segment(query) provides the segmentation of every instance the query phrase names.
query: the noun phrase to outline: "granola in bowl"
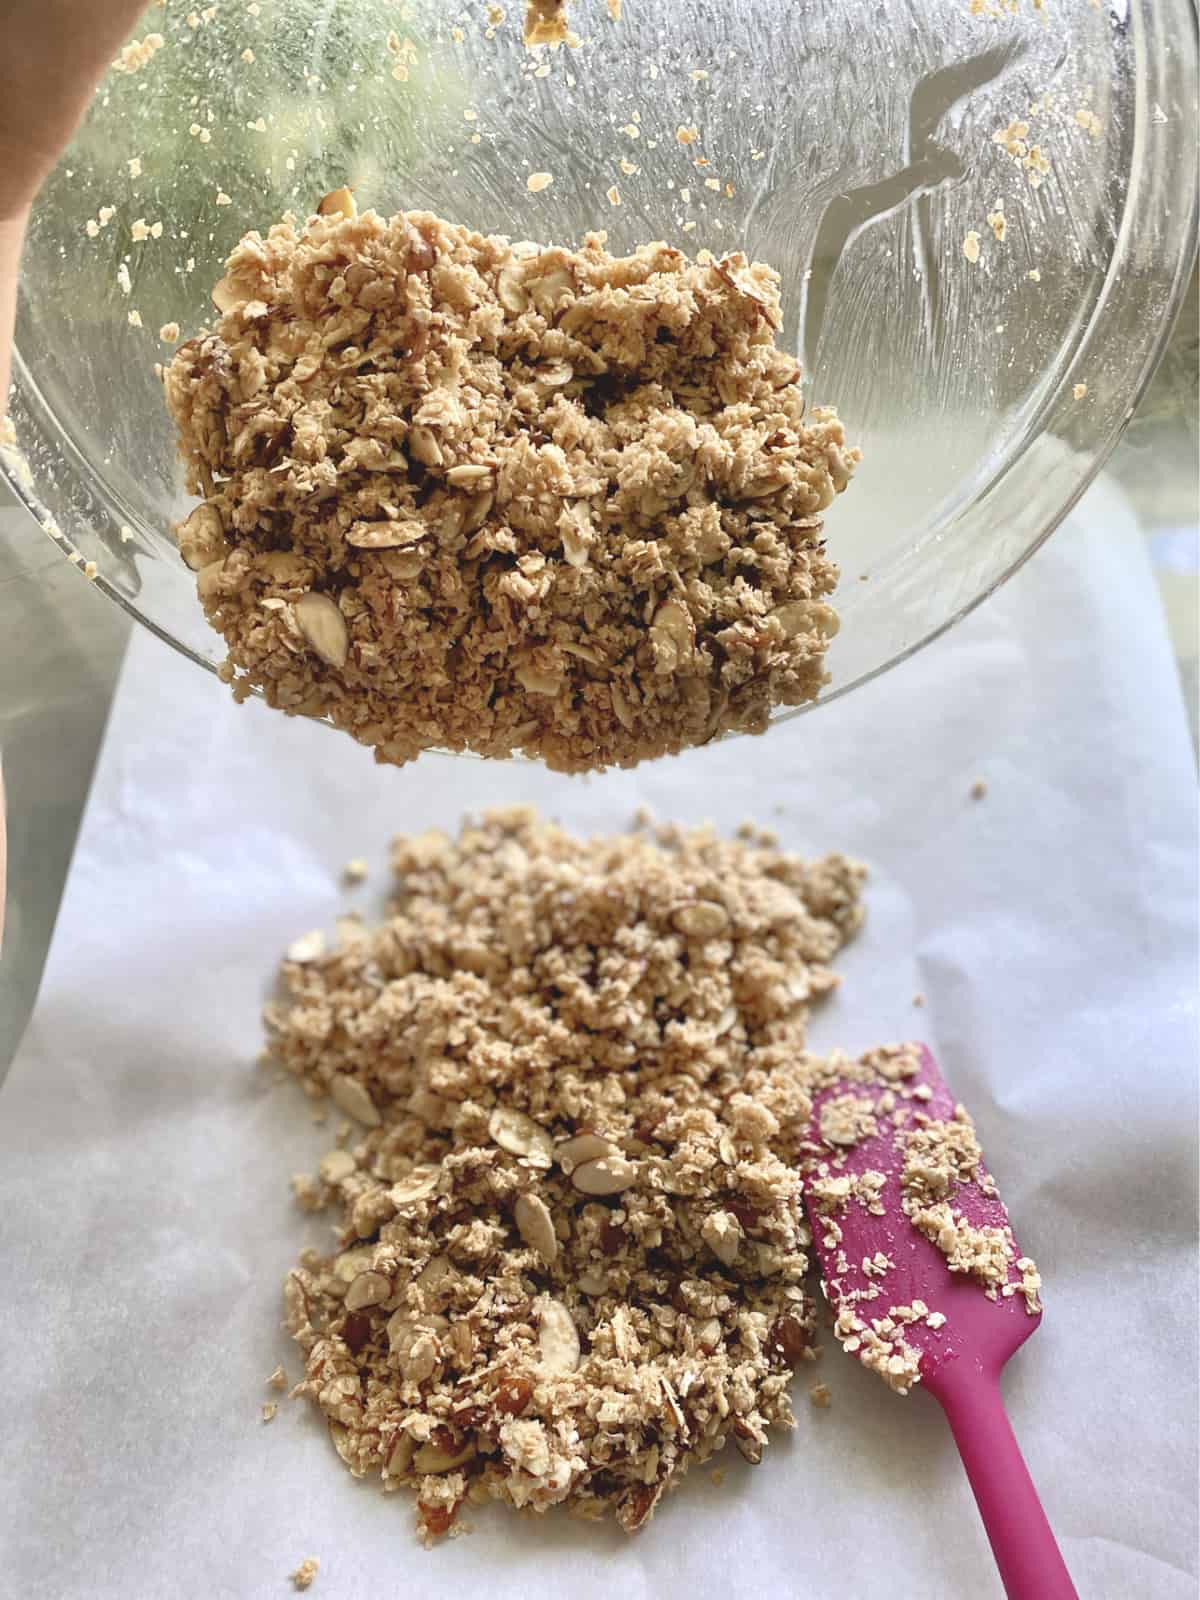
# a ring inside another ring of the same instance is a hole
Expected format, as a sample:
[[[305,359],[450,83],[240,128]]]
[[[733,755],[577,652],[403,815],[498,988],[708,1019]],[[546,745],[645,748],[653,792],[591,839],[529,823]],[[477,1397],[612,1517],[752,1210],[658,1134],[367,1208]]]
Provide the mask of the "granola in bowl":
[[[805,410],[797,361],[778,348],[779,277],[741,255],[690,258],[661,242],[617,258],[597,232],[578,251],[515,244],[422,214],[359,215],[348,189],[323,201],[323,214],[244,237],[214,293],[218,322],[177,349],[163,375],[191,490],[204,500],[176,532],[208,619],[229,646],[223,673],[240,698],[256,689],[283,711],[329,719],[390,763],[405,763],[432,747],[505,758],[520,752],[565,772],[628,766],[735,731],[764,732],[772,709],[815,699],[826,680],[825,653],[839,622],[829,600],[839,574],[824,547],[823,516],[858,462],[832,409]]]

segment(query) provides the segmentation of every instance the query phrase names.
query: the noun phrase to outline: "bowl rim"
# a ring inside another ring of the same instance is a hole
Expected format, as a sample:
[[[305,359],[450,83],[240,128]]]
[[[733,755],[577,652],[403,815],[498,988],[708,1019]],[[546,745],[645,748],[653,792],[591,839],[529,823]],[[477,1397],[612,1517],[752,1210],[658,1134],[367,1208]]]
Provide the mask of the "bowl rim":
[[[1200,75],[1200,47],[1197,42],[1198,0],[1182,0],[1193,28],[1168,34],[1156,7],[1129,7],[1130,21],[1140,31],[1134,60],[1133,141],[1142,157],[1131,164],[1131,179],[1099,296],[1057,380],[1028,419],[1014,448],[1004,455],[995,474],[942,527],[947,532],[965,517],[978,518],[995,491],[1050,432],[1049,425],[1070,393],[1070,380],[1082,357],[1095,350],[1114,296],[1129,300],[1136,291],[1136,275],[1127,270],[1126,252],[1144,224],[1134,217],[1147,174],[1171,170],[1171,198],[1184,197],[1184,207],[1161,207],[1156,220],[1170,219],[1169,239],[1175,250],[1162,316],[1141,319],[1145,332],[1129,357],[1138,364],[1125,388],[1120,413],[1087,443],[1086,455],[1076,450],[1069,484],[1044,522],[1017,553],[956,607],[877,664],[825,687],[813,702],[772,710],[769,726],[786,723],[833,703],[908,660],[962,621],[1021,569],[1066,518],[1107,463],[1149,385],[1179,319],[1197,257],[1197,230],[1200,219],[1200,147],[1194,139],[1170,139],[1171,127],[1151,115],[1164,93],[1158,85],[1143,83],[1141,73],[1169,74],[1182,87],[1185,104],[1194,112]],[[20,442],[0,442],[0,477],[45,534],[73,564],[83,566],[81,552],[43,500]],[[70,436],[59,427],[19,346],[13,349],[12,411],[39,436],[51,432],[58,451],[76,452]],[[219,664],[179,637],[99,570],[83,577],[138,624],[215,676]],[[1147,51],[1141,29],[1159,36]],[[80,473],[85,484],[96,476],[86,463]]]

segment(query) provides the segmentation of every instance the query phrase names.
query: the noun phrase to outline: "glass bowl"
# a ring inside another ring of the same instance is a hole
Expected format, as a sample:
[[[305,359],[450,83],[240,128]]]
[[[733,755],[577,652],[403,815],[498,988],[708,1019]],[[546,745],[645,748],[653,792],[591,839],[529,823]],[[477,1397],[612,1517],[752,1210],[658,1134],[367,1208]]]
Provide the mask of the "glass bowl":
[[[136,73],[110,72],[78,137],[41,195],[32,218],[19,308],[13,413],[20,448],[5,459],[11,484],[44,528],[132,615],[210,670],[223,658],[168,529],[188,507],[155,367],[171,355],[158,330],[176,321],[188,338],[213,315],[208,294],[237,238],[350,182],[362,209],[429,209],[484,231],[565,244],[603,226],[615,251],[661,237],[690,251],[743,249],[783,273],[783,346],[801,356],[810,403],[836,404],[865,461],[826,521],[829,549],[843,567],[827,700],[899,661],[964,614],[1024,561],[1064,515],[1111,450],[1160,354],[1188,277],[1195,236],[1197,24],[1190,0],[925,0],[920,6],[828,0],[628,0],[618,21],[601,0],[572,0],[575,47],[525,50],[519,0],[454,8],[438,0],[235,0],[193,11],[173,0],[143,19],[164,43]],[[555,181],[534,194],[525,179],[539,170]]]

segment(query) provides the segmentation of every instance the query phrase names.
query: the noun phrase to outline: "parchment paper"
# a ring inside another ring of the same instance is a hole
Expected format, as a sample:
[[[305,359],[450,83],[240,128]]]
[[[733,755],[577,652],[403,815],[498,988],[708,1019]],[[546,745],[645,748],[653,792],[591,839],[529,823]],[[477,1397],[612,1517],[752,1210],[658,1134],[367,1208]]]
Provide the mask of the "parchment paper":
[[[0,1102],[0,1248],[5,1417],[0,1455],[0,1593],[21,1599],[282,1596],[301,1557],[320,1556],[319,1597],[712,1597],[889,1595],[890,1600],[984,1600],[1001,1592],[947,1429],[927,1394],[897,1399],[834,1348],[799,1376],[796,1431],[752,1470],[731,1453],[722,1487],[699,1471],[636,1540],[557,1515],[536,1523],[494,1510],[472,1516],[475,1532],[427,1555],[414,1542],[409,1500],[348,1477],[311,1409],[294,1401],[263,1426],[264,1380],[279,1360],[299,1371],[280,1322],[280,1281],[301,1246],[329,1227],[294,1210],[286,1180],[329,1146],[298,1089],[255,1071],[260,1009],[278,952],[296,934],[383,897],[385,844],[393,831],[454,824],[463,810],[527,797],[580,830],[621,829],[639,802],[682,820],[758,818],[801,851],[847,848],[872,862],[868,928],[840,962],[846,983],[813,1027],[819,1047],[924,1036],[975,1118],[1022,1243],[1047,1280],[1045,1325],[1013,1361],[1005,1384],[1014,1422],[1083,1597],[1182,1599],[1196,1595],[1195,777],[1174,673],[1146,560],[1124,505],[1102,488],[1035,561],[966,624],[887,678],[792,726],[600,781],[569,781],[532,768],[430,758],[405,771],[383,770],[341,736],[228,700],[225,690],[145,635],[129,655],[33,1025]],[[360,853],[374,868],[363,890],[340,889],[339,869]],[[831,1410],[813,1410],[805,1392],[818,1375],[834,1390]]]

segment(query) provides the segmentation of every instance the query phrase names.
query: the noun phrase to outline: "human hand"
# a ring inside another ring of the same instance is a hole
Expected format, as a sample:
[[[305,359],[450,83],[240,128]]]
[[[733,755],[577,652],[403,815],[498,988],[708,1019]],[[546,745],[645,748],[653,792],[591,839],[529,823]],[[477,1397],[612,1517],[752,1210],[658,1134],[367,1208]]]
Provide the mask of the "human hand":
[[[143,8],[144,0],[4,0],[0,22],[0,417],[7,406],[11,338],[15,308],[17,275],[28,210],[41,184],[76,130],[96,85]]]
[[[5,0],[0,39],[0,220],[26,211],[41,184],[74,133],[96,85],[143,8],[146,0]]]

